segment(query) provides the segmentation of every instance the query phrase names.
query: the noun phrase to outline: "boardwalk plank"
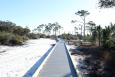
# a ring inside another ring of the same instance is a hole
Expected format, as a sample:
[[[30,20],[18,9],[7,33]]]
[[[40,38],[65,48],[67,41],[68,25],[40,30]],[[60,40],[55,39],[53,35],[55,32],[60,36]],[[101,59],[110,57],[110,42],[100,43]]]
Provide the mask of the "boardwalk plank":
[[[70,63],[68,57],[65,46],[64,47],[64,42],[59,42],[54,50],[50,56],[48,60],[41,71],[40,72],[38,77],[77,77],[73,71],[73,70],[70,69],[72,68]]]

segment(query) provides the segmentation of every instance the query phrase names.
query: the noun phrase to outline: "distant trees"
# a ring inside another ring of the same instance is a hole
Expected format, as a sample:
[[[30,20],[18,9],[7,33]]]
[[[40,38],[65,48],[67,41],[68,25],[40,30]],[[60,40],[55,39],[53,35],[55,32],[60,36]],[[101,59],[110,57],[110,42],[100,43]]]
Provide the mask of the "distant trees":
[[[78,28],[76,26],[74,27],[75,35],[79,34],[78,33]]]
[[[46,35],[50,35],[52,28],[53,27],[51,23],[48,23],[48,25],[44,25],[45,28],[44,32],[48,34]]]
[[[10,21],[0,21],[0,44],[9,45],[19,45],[24,44],[22,43],[28,39],[32,39],[43,38],[49,38],[52,32],[53,33],[54,33],[55,36],[57,36],[58,31],[62,28],[57,22],[55,23],[42,24],[38,26],[38,27],[33,30],[38,32],[36,33],[33,32],[31,33],[29,28],[27,27],[24,28],[20,26],[18,26],[14,23]]]
[[[57,32],[62,28],[57,22],[55,23],[53,23],[53,32],[55,35],[56,36],[57,36]]]
[[[85,33],[86,21],[86,16],[90,14],[89,12],[84,10],[81,10],[75,13],[75,14],[80,16],[83,21],[84,29],[84,36],[85,38]]]
[[[40,33],[42,33],[42,30],[45,25],[46,24],[42,24],[38,26],[35,30],[36,30]]]
[[[42,24],[38,26],[35,30],[39,31],[37,32],[43,34],[44,34],[44,33],[48,35],[50,35],[53,31],[53,33],[56,37],[58,31],[62,28],[59,24],[59,23],[56,22],[54,23]]]
[[[90,35],[94,35],[91,33],[94,31],[96,24],[92,21],[90,21],[86,24],[90,25],[88,26],[90,33]]]
[[[96,24],[92,21],[90,21],[86,24],[88,25],[88,29],[90,33],[89,37],[90,35],[90,40],[94,43],[92,44],[96,43],[96,39],[97,35]]]

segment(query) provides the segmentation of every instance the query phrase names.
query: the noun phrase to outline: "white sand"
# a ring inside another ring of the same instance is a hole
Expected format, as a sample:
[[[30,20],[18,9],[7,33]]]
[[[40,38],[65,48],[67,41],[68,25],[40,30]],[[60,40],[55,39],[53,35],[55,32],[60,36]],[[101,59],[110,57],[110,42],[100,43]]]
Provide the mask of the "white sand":
[[[39,58],[52,46],[50,45],[55,43],[55,41],[54,40],[46,39],[38,39],[36,40],[28,40],[26,43],[26,45],[20,46],[16,46],[12,47],[8,46],[0,46],[0,52],[3,52],[4,53],[0,53],[0,77],[21,77],[32,67],[35,62],[39,60]],[[5,52],[2,51],[7,51]]]

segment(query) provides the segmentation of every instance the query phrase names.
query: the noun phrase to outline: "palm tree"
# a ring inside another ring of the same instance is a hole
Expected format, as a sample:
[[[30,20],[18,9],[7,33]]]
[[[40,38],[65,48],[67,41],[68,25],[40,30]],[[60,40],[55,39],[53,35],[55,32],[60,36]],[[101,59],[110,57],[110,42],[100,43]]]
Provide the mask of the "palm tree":
[[[86,23],[85,19],[86,21],[86,16],[90,14],[89,12],[84,10],[81,10],[75,13],[75,14],[80,16],[83,21],[84,29],[84,38],[85,36],[85,27]]]
[[[114,35],[115,27],[114,29],[115,25],[111,24],[110,26],[104,28],[106,29],[103,29],[103,38],[102,36],[103,42],[103,46],[107,48],[110,48],[115,47],[115,39]]]

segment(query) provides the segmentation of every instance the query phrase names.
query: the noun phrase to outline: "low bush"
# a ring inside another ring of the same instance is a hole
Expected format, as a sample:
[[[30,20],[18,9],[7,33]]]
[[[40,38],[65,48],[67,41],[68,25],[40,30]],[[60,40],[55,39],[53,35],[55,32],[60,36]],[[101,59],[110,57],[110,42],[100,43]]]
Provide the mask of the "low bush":
[[[27,40],[27,37],[26,36],[22,36],[16,35],[12,33],[2,32],[0,32],[0,44],[5,45],[22,45],[25,40]]]
[[[31,33],[30,32],[27,36],[28,38],[33,39],[37,39],[41,36],[39,34]]]

